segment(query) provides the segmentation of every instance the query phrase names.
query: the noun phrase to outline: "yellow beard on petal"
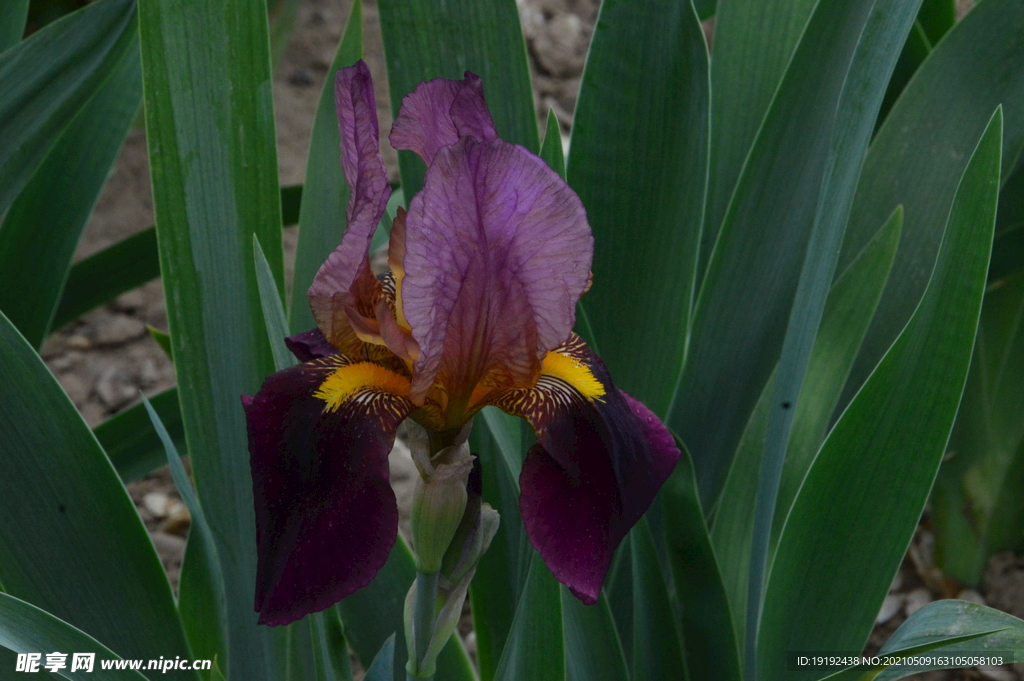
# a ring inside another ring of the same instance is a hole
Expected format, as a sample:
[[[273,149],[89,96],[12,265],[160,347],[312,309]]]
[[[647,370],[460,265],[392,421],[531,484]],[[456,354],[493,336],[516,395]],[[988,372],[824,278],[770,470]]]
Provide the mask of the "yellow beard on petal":
[[[599,399],[606,394],[605,388],[585,363],[574,357],[551,350],[544,358],[541,368],[541,374],[557,378],[568,384],[589,400]]]
[[[353,396],[366,391],[370,391],[408,397],[410,393],[410,380],[374,362],[357,362],[340,367],[331,373],[321,384],[313,396],[326,402],[326,412],[335,411]]]

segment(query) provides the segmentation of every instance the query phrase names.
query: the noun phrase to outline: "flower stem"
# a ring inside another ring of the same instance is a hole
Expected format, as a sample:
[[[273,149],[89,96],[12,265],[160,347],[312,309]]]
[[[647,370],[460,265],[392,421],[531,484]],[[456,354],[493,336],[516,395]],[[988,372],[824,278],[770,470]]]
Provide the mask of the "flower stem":
[[[425,573],[417,571],[416,590],[413,615],[413,634],[416,663],[415,668],[419,671],[430,643],[434,627],[436,615],[438,580],[439,572]],[[408,677],[409,681],[430,681],[432,677],[410,675]]]

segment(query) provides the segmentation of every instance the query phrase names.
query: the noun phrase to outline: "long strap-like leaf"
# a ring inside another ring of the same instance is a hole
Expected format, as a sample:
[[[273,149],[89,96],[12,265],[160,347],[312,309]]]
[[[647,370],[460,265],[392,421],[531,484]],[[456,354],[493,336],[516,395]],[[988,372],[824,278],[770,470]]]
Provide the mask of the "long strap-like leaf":
[[[982,0],[942,39],[916,73],[878,131],[865,160],[839,263],[841,269],[857,255],[897,204],[904,205],[905,223],[892,274],[843,396],[841,407],[848,403],[908,321],[928,281],[935,260],[954,193],[967,162],[995,107],[1005,103],[1003,168],[1005,181],[1024,145],[1024,91],[1024,5],[1016,0]]]
[[[31,603],[83,631],[126,658],[188,657],[188,651],[167,578],[139,517],[121,481],[74,406],[34,350],[0,312],[0,442],[4,471],[0,478],[0,583],[6,593]],[[195,681],[192,672],[171,670],[166,678]]]
[[[604,362],[609,366],[617,386],[645,402],[656,414],[666,417],[682,367],[693,298],[707,175],[709,120],[708,54],[700,24],[689,2],[638,0],[603,4],[596,26],[574,120],[566,177],[584,203],[595,238],[592,288],[580,301]]]
[[[242,0],[166,2],[143,0],[138,5],[143,64],[143,82],[156,224],[182,416],[198,496],[204,507],[221,560],[226,585],[228,658],[220,665],[230,679],[273,680],[283,662],[276,650],[285,632],[257,626],[253,606],[256,560],[252,492],[245,422],[239,396],[254,393],[274,366],[264,327],[252,256],[252,235],[257,234],[271,266],[280,295],[284,292],[279,201],[266,5]],[[202,568],[187,559],[183,566],[182,587],[189,571]]]
[[[832,430],[807,475],[783,527],[767,587],[758,646],[759,678],[816,679],[811,669],[788,672],[783,651],[859,650],[867,639],[881,603],[915,529],[942,458],[965,383],[985,285],[1000,176],[1002,114],[997,110],[970,160],[953,201],[940,254],[927,289],[911,321]]]

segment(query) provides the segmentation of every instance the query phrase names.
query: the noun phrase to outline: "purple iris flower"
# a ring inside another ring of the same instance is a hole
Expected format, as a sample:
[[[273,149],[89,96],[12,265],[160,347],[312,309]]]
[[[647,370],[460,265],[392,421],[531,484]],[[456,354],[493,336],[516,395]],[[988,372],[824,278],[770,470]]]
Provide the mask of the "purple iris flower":
[[[646,406],[615,388],[603,363],[573,332],[576,303],[589,284],[593,239],[580,198],[538,156],[499,138],[485,103],[480,79],[467,71],[463,81],[439,79],[423,83],[405,98],[389,139],[395,148],[415,151],[428,166],[423,189],[395,219],[389,246],[389,273],[372,274],[367,252],[391,192],[381,156],[373,86],[365,63],[339,71],[335,87],[343,169],[351,190],[345,237],[318,272],[308,293],[318,328],[286,340],[302,363],[269,376],[255,397],[242,397],[247,419],[256,512],[258,565],[255,606],[262,624],[281,625],[327,607],[369,583],[386,560],[395,540],[399,513],[388,479],[388,458],[398,425],[408,417],[435,433],[454,433],[488,404],[528,420],[538,436],[522,467],[520,509],[529,538],[557,579],[587,604],[595,603],[616,548],[649,505],[681,455],[668,431]]]

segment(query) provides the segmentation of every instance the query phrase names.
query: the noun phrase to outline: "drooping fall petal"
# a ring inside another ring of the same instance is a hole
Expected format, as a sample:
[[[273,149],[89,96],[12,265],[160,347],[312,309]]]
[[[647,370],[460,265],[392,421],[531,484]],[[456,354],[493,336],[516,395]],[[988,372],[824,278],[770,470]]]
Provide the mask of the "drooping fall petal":
[[[540,380],[535,388],[503,391],[492,403],[509,412],[526,418],[537,432],[538,442],[527,454],[520,477],[520,510],[528,536],[556,578],[587,604],[596,602],[616,548],[647,509],[681,455],[668,431],[642,403],[614,388],[605,366],[575,335],[569,342],[546,357]]]
[[[476,75],[467,70],[463,81],[439,79],[421,83],[414,91],[403,98],[400,112],[393,125],[389,140],[395,149],[415,151],[429,167],[440,148],[454,144],[463,136],[472,136],[485,143],[497,138],[497,132],[484,100],[482,83]]]
[[[397,426],[414,408],[408,397],[408,379],[372,362],[356,361],[343,355],[331,355],[272,374],[254,397],[243,397],[248,427],[257,532],[257,577],[255,606],[261,624],[282,625],[327,607],[368,583],[386,560],[396,537],[398,515],[394,493],[389,484],[387,458],[393,444]]]
[[[567,339],[574,322],[576,303],[588,282],[594,242],[579,198],[542,160],[520,147],[497,139],[485,144],[474,137],[462,137],[456,144],[439,149],[426,175],[424,190],[412,200],[406,221],[402,306],[421,354],[414,365],[412,399],[419,402],[436,379],[446,385],[457,410],[480,379],[495,371],[504,384],[532,386],[544,354]]]
[[[374,232],[385,210],[391,191],[384,164],[379,152],[379,133],[373,88],[368,67],[360,60],[356,65],[340,70],[336,80],[336,103],[341,141],[341,162],[351,193],[346,215],[347,227],[341,243],[320,268],[308,292],[314,317],[329,342],[344,352],[355,352],[360,342],[352,328],[352,319],[359,323],[372,318],[380,287],[370,268],[368,253]]]

